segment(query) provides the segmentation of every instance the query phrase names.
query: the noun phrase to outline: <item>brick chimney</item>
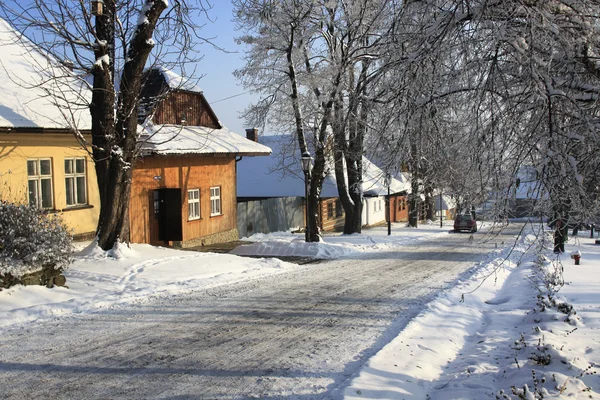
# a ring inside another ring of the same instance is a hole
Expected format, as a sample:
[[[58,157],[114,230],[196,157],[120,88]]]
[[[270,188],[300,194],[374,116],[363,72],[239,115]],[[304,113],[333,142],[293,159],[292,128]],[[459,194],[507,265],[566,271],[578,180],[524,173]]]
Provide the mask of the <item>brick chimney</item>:
[[[256,142],[258,142],[258,129],[256,128],[247,128],[246,131],[246,138],[249,140]]]

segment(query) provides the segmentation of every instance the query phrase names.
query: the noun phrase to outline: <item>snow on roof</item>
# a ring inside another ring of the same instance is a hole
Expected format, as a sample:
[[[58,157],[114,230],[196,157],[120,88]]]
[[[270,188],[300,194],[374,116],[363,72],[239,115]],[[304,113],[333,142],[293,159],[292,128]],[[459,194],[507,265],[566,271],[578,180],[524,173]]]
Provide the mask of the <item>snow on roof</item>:
[[[378,196],[387,194],[387,187],[385,184],[385,172],[378,167],[363,156],[363,190],[365,195]],[[390,193],[410,192],[410,184],[407,178],[401,173],[396,174],[398,175],[392,177],[390,185]]]
[[[237,180],[237,197],[305,197],[304,175],[300,162],[300,153],[296,145],[292,143],[290,136],[261,136],[260,141],[272,149],[272,154],[268,157],[264,157],[248,159],[244,158],[238,163]],[[337,187],[333,173],[326,175],[322,188],[321,197],[338,197]]]
[[[171,89],[175,89],[182,90],[199,93],[203,93],[202,92],[201,88],[196,85],[195,80],[191,78],[187,78],[183,77],[172,71],[162,66],[157,66],[156,68],[163,76],[167,84]]]
[[[0,19],[0,50],[2,55],[0,62],[0,127],[39,128],[67,129],[76,127],[80,129],[91,129],[91,117],[86,102],[92,95],[88,87],[54,59],[41,53],[35,45],[18,33],[4,20]]]
[[[300,154],[296,145],[291,145],[291,136],[263,136],[260,141],[269,146],[273,151],[269,157],[263,157],[252,159],[244,159],[239,162],[238,169],[237,193],[238,197],[305,197],[304,178],[300,163]],[[363,157],[364,174],[363,179],[364,194],[377,196],[387,194],[387,188],[384,184],[385,173]],[[338,197],[337,185],[333,168],[330,169],[324,180],[321,194],[321,198]],[[403,192],[409,184],[394,178],[391,185],[391,193]]]
[[[155,125],[149,124],[145,126],[139,126],[140,134],[139,145],[143,154],[173,155],[178,154],[230,154],[252,156],[268,155],[272,152],[270,148],[261,144],[251,141],[240,135],[235,133],[224,127],[220,129],[215,129],[197,126],[165,125]]]

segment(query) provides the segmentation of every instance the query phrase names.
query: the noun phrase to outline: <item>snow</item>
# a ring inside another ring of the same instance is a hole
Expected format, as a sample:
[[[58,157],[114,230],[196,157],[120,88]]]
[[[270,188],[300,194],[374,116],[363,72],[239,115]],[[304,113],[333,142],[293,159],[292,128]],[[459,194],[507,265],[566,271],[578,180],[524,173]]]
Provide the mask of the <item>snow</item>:
[[[237,188],[238,197],[305,197],[304,176],[300,163],[299,151],[294,143],[295,139],[289,135],[279,136],[260,136],[260,143],[272,148],[272,154],[268,157],[263,157],[251,159],[244,159],[239,162]],[[364,194],[374,196],[387,194],[387,188],[384,184],[385,173],[374,164],[370,162],[367,158],[363,157],[364,176],[363,181]],[[337,186],[333,167],[329,165],[322,187],[321,198],[338,197]],[[392,179],[391,187],[391,193],[395,193],[410,189],[410,185],[402,174]]]
[[[349,379],[338,388],[331,388],[331,398],[364,399],[442,399],[535,398],[533,392],[543,393],[545,398],[596,398],[598,385],[597,366],[600,361],[600,247],[584,232],[568,241],[565,254],[555,255],[548,249],[551,243],[547,241],[541,257],[535,254],[541,238],[548,238],[548,233],[535,236],[532,226],[516,243],[508,240],[448,289],[439,293],[399,334],[363,365],[353,366]],[[119,246],[107,253],[91,244],[77,253],[73,265],[66,272],[68,288],[14,287],[0,292],[0,331],[32,322],[62,318],[67,314],[84,313],[128,303],[150,301],[157,296],[184,293],[294,271],[301,271],[302,267],[272,258],[246,258],[231,254],[202,253],[141,245]],[[236,249],[236,254],[306,256],[332,259],[377,253],[409,244],[429,243],[450,234],[447,227],[423,225],[416,229],[394,224],[391,237],[385,227],[374,228],[355,235],[327,235],[322,243],[303,243],[302,235],[282,232],[265,235],[258,234],[246,239],[249,243]],[[539,277],[551,271],[552,261],[564,269],[565,285],[555,296],[535,296],[548,293]],[[574,265],[570,255],[581,253],[581,265]],[[477,235],[484,235],[487,227],[483,227]]]
[[[64,68],[55,60],[40,53],[31,42],[22,36],[18,35],[6,21],[0,19],[0,48],[2,52],[2,58],[0,62],[0,86],[2,90],[0,94],[0,127],[34,128],[34,127],[63,129],[76,126],[80,129],[91,129],[91,118],[88,109],[83,106],[74,108],[73,104],[85,104],[92,94],[85,85]],[[54,75],[61,79],[51,79]]]
[[[197,86],[194,79],[188,78],[183,77],[176,73],[168,69],[163,66],[158,66],[154,67],[157,68],[163,76],[168,86],[172,89],[181,90],[198,93],[202,93],[201,88]]]
[[[94,66],[101,68],[110,64],[110,58],[108,54],[107,54],[98,58],[94,64]]]
[[[600,361],[600,334],[597,330],[600,325],[600,247],[590,238],[572,238],[565,254],[557,256],[547,254],[555,260],[562,263],[566,284],[557,297],[556,303],[572,305],[576,313],[571,315],[560,312],[554,307],[541,311],[540,300],[536,302],[537,288],[533,285],[536,257],[532,250],[532,236],[527,236],[512,249],[506,248],[481,265],[470,279],[459,284],[433,301],[392,341],[370,360],[345,390],[344,399],[424,399],[543,398],[592,398],[596,398],[598,391],[597,365]],[[575,265],[568,257],[569,252],[582,252],[581,265]]]
[[[140,133],[139,144],[143,153],[148,154],[170,155],[175,154],[230,154],[256,156],[270,154],[271,148],[249,140],[244,137],[233,132],[226,128],[216,129],[198,126],[162,125],[147,124],[143,126],[138,126]]]

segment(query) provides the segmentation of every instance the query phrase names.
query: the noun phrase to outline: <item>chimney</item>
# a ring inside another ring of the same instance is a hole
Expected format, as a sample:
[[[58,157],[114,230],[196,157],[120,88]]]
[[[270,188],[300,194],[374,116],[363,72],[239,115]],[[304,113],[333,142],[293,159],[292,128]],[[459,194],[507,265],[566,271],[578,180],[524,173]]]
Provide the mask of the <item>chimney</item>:
[[[246,138],[249,140],[256,142],[258,142],[258,129],[256,128],[249,128],[244,130],[246,130]]]

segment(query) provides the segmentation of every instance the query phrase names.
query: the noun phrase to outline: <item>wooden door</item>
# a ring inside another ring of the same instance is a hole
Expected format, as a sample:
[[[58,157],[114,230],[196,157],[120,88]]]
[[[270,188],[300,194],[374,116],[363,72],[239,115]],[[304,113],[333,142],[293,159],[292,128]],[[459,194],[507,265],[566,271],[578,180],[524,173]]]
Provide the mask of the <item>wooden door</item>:
[[[163,188],[155,191],[156,193],[154,198],[158,201],[154,201],[155,213],[158,206],[157,218],[158,216],[158,239],[165,242],[172,241],[183,241],[182,228],[182,204],[181,189],[177,188]]]

